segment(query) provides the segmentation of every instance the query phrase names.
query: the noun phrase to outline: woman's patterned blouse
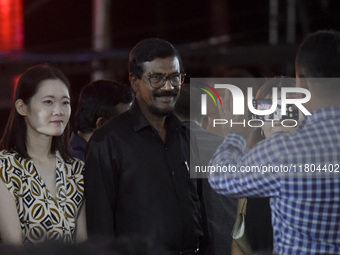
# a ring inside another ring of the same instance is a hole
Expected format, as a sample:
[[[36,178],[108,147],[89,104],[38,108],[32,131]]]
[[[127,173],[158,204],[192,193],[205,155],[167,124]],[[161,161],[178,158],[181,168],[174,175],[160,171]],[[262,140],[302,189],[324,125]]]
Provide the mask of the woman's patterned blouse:
[[[19,217],[21,223],[23,243],[28,244],[34,244],[44,242],[50,240],[57,240],[66,243],[73,243],[75,240],[76,221],[82,205],[84,197],[84,181],[83,177],[84,163],[78,159],[72,159],[69,163],[63,160],[58,152],[56,154],[56,193],[55,197],[50,193],[35,166],[32,160],[27,159],[20,156],[15,152],[0,151],[0,178],[5,184],[8,190],[15,200]]]

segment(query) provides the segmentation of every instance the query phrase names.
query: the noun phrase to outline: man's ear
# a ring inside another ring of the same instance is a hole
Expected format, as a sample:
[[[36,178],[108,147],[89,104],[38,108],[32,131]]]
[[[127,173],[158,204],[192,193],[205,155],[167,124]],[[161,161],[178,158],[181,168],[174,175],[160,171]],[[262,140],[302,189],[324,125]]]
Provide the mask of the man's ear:
[[[15,105],[16,111],[22,116],[27,116],[27,106],[23,101],[22,99],[18,99],[17,101],[16,99]]]
[[[202,120],[202,125],[201,123],[202,128],[207,130],[209,128],[211,121],[209,116],[204,116]]]
[[[107,120],[105,118],[101,117],[99,117],[96,122],[96,129],[97,129],[104,125]]]
[[[131,86],[132,90],[136,93],[134,94],[137,94],[139,87],[139,83],[140,79],[138,79],[138,77],[134,74],[130,73],[129,75],[129,79]]]

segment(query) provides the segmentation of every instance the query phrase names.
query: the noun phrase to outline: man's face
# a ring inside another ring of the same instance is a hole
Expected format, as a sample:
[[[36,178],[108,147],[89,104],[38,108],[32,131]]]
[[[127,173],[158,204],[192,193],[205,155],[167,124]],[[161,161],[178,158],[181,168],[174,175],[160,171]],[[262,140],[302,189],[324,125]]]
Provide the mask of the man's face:
[[[159,88],[155,88],[151,86],[148,76],[156,75],[168,76],[180,73],[180,65],[177,57],[168,57],[166,58],[157,58],[152,61],[143,63],[144,72],[140,79],[136,79],[132,80],[132,86],[136,94],[136,98],[140,107],[142,112],[146,112],[159,116],[164,116],[170,113],[174,108],[176,102],[179,96],[180,86],[173,86],[168,79],[163,87]]]

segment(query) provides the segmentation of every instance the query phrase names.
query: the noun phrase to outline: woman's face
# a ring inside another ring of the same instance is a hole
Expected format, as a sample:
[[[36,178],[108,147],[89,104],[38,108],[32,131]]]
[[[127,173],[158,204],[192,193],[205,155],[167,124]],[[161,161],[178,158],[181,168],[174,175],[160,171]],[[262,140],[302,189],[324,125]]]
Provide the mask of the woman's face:
[[[64,130],[68,123],[71,112],[69,91],[66,85],[60,79],[49,79],[41,82],[35,95],[31,99],[28,105],[24,105],[25,119],[27,126],[27,130],[28,134],[39,134],[49,136],[59,136],[63,134]]]

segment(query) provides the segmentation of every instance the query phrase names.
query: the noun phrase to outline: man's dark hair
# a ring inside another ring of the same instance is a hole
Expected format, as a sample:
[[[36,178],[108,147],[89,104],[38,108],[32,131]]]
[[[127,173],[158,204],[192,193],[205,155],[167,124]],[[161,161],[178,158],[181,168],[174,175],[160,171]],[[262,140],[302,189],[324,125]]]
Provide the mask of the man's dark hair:
[[[183,72],[182,62],[178,52],[174,47],[174,46],[167,41],[162,39],[156,38],[150,38],[141,41],[136,44],[130,53],[129,60],[129,73],[138,77],[144,73],[143,63],[152,61],[157,58],[177,57],[180,65],[180,72]]]
[[[77,111],[75,115],[75,131],[80,131],[84,133],[92,132],[96,127],[96,123],[97,119],[101,117],[107,120],[118,115],[118,113],[115,107],[120,103],[126,104],[131,103],[134,99],[134,94],[131,89],[127,86],[118,82],[114,81],[106,80],[97,80],[90,83],[82,88],[78,103],[78,107]]]
[[[307,36],[305,40],[301,44],[297,54],[295,63],[296,67],[296,71],[303,74],[306,78],[336,78],[340,77],[340,73],[339,69],[340,63],[340,33],[335,31],[329,30],[331,31],[318,31]]]

